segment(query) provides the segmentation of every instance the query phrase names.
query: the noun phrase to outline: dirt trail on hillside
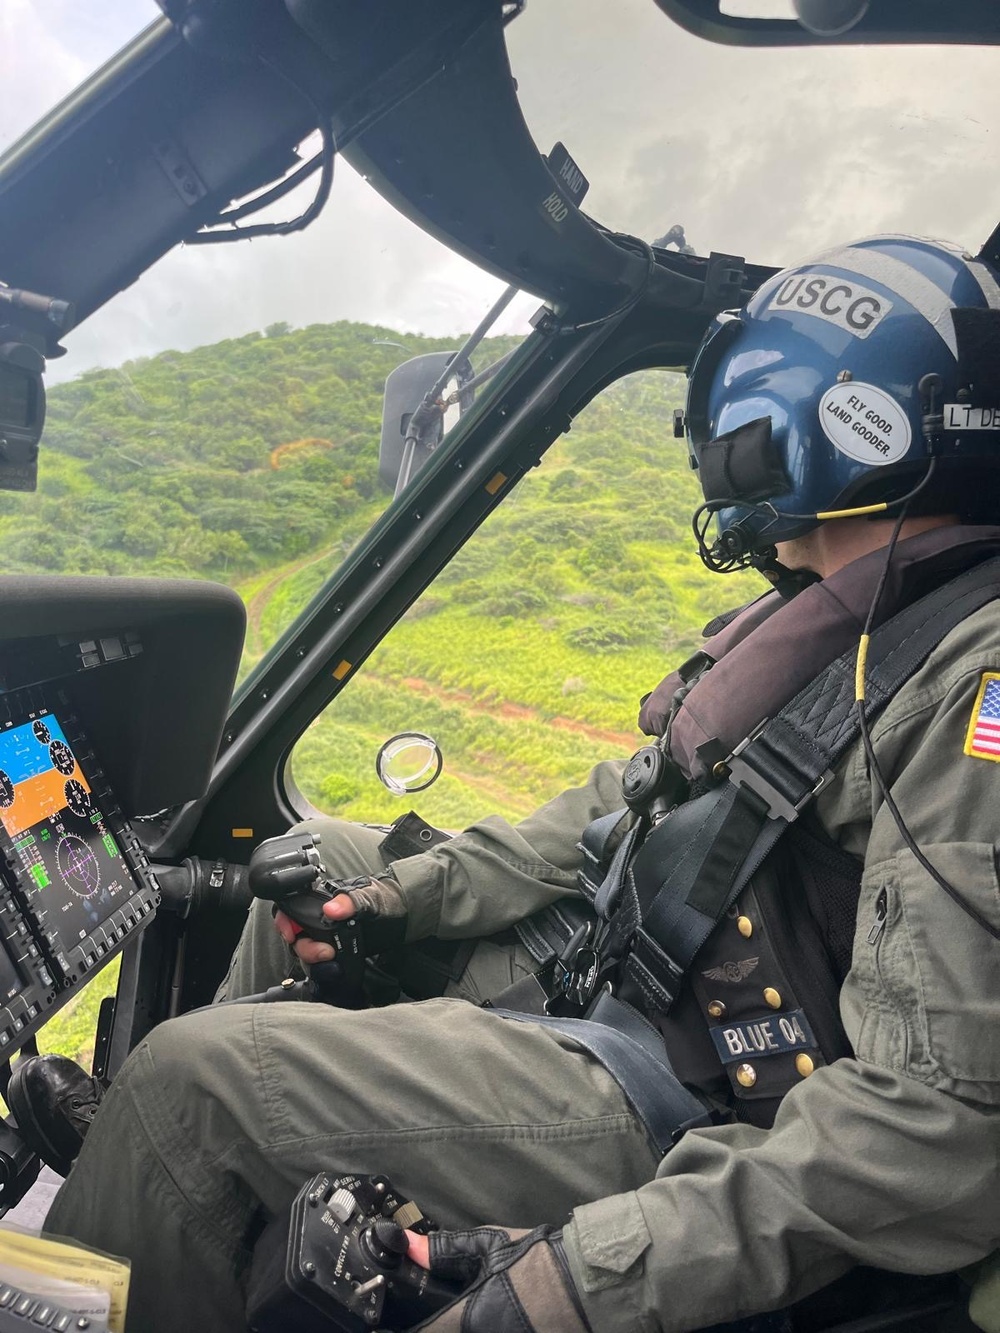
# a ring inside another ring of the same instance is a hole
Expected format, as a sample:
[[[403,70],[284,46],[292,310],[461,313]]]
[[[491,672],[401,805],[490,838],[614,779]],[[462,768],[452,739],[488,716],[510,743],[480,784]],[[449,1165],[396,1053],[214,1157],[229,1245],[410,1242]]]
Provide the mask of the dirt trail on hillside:
[[[536,709],[506,701],[492,704],[479,701],[468,691],[443,688],[432,682],[419,678],[405,677],[398,683],[414,693],[427,695],[443,702],[459,704],[468,711],[515,721],[535,722],[582,736],[590,740],[619,747],[625,755],[632,753],[639,743],[637,731],[625,732],[602,728],[561,716],[546,718]],[[384,686],[391,687],[394,682],[373,676]]]
[[[368,677],[389,689],[398,684],[415,693],[458,705],[470,713],[498,717],[511,722],[533,722],[577,735],[599,744],[613,746],[625,756],[633,753],[642,741],[638,731],[622,731],[600,727],[563,716],[545,718],[539,710],[509,701],[490,703],[477,700],[470,691],[445,688],[425,679],[406,677],[397,682],[375,675]],[[305,556],[274,571],[272,575],[246,602],[247,618],[247,649],[256,659],[264,651],[261,642],[261,626],[264,613],[273,596],[287,579],[311,565],[331,558],[338,547],[332,546],[322,551]],[[486,786],[485,780],[462,776],[472,786]]]
[[[339,543],[318,553],[309,554],[296,561],[279,568],[268,581],[259,588],[246,603],[247,619],[246,649],[256,657],[264,651],[260,643],[262,617],[268,605],[282,583],[292,576],[311,565],[331,557],[339,547]]]

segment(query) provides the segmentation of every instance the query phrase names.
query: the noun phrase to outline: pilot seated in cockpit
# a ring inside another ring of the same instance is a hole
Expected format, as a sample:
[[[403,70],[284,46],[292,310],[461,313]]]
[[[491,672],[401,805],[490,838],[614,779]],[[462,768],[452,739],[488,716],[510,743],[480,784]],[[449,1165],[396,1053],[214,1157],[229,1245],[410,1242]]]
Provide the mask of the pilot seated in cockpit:
[[[297,1004],[219,1005],[161,1024],[133,1053],[106,1096],[46,1226],[133,1260],[130,1332],[245,1328],[245,1276],[263,1219],[280,1212],[315,1171],[383,1173],[448,1228],[412,1250],[439,1270],[480,1275],[474,1291],[422,1327],[480,1333],[697,1329],[791,1306],[860,1264],[911,1274],[942,1274],[984,1258],[1000,1238],[1000,906],[996,814],[1000,797],[999,434],[981,429],[980,411],[1000,404],[1000,384],[980,351],[1000,320],[998,274],[950,247],[903,237],[863,240],[770,279],[741,312],[715,320],[691,370],[686,426],[707,498],[700,547],[712,567],[756,564],[776,589],[733,617],[647,703],[643,719],[663,740],[637,763],[610,763],[515,827],[495,817],[416,855],[387,856],[375,831],[317,820],[326,867],[349,881],[324,911],[332,922],[360,916],[373,949],[431,939],[478,942],[438,966],[440,999],[361,1011]],[[221,991],[227,999],[261,991],[288,973],[286,941],[307,964],[328,959],[330,946],[293,935],[292,921],[257,904]],[[710,548],[705,534],[714,512],[722,535]]]

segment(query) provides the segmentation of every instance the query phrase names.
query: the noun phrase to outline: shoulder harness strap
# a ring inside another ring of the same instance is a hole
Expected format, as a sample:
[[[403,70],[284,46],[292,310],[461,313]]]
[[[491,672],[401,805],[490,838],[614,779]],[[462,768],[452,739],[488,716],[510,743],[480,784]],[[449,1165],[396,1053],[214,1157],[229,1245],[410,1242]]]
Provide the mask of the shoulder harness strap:
[[[721,784],[681,807],[649,831],[612,896],[596,898],[604,920],[591,945],[609,966],[626,959],[626,969],[652,1009],[667,1013],[697,952],[774,845],[833,776],[833,767],[860,735],[860,725],[855,696],[855,655],[853,651],[838,658],[774,717],[765,721],[715,769]],[[868,653],[864,710],[870,722],[950,632],[975,611],[1000,596],[1000,558],[993,558],[971,569],[898,613],[872,634]],[[590,959],[588,969],[599,985],[608,968],[594,969]]]

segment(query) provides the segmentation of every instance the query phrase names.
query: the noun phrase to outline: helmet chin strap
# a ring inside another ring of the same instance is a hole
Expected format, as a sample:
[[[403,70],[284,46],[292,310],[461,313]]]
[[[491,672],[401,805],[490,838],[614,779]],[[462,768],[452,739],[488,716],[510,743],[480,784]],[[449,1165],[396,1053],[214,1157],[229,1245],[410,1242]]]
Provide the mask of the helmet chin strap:
[[[821,576],[815,571],[808,569],[792,569],[778,560],[776,547],[771,546],[750,555],[749,565],[760,573],[773,587],[784,600],[790,600],[807,587],[821,580]]]
[[[783,597],[789,598],[821,577],[812,570],[791,570],[779,562],[774,544],[757,549],[756,544],[771,525],[784,519],[803,520],[819,523],[847,518],[887,514],[889,510],[902,506],[901,513],[905,514],[910,502],[926,488],[935,473],[936,458],[931,454],[925,472],[915,486],[898,498],[871,504],[807,514],[790,513],[779,510],[771,503],[752,503],[734,498],[704,503],[697,509],[693,518],[693,528],[699,555],[706,567],[715,572],[730,572],[737,569],[755,568],[770,582]],[[770,523],[760,531],[754,531],[744,519],[725,529],[710,546],[706,539],[714,512],[729,507],[746,508],[753,514],[769,516]]]

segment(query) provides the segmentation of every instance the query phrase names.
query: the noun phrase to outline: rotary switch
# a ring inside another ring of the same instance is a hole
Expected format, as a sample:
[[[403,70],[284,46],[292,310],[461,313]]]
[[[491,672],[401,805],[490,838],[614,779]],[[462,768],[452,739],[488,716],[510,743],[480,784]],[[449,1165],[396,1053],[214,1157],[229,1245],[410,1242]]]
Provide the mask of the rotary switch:
[[[328,1209],[341,1224],[346,1224],[354,1214],[357,1205],[355,1197],[351,1191],[345,1188],[340,1188],[333,1193],[327,1205]]]

